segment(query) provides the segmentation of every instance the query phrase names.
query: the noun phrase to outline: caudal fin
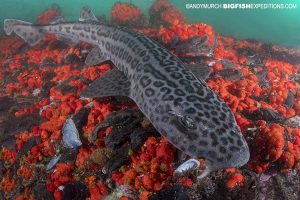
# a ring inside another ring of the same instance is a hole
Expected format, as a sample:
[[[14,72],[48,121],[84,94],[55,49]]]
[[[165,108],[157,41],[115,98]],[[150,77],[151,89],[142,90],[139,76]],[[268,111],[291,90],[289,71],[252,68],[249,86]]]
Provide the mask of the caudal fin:
[[[11,35],[13,32],[15,33],[25,41],[32,46],[36,44],[43,38],[43,34],[40,31],[39,27],[37,27],[28,22],[23,21],[15,19],[5,19],[4,22],[4,30],[7,35]]]

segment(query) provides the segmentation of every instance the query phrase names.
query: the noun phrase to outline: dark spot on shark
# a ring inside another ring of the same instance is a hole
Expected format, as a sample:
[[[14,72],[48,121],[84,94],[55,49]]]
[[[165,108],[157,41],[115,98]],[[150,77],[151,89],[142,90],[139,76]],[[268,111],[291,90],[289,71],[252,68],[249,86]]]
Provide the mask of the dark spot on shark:
[[[235,132],[231,130],[229,133],[232,137],[238,137],[236,133]]]
[[[171,77],[175,78],[173,79],[178,79],[182,78],[182,75],[178,72],[173,72],[169,75],[171,75]]]
[[[84,26],[83,30],[87,32],[90,32],[90,27],[88,26]]]
[[[221,123],[220,122],[217,118],[213,117],[212,119],[215,124],[220,125]]]
[[[207,153],[209,157],[216,158],[217,156],[216,152],[212,151],[208,151]]]
[[[191,151],[189,152],[194,153],[195,152],[197,148],[193,145],[191,145],[188,147],[188,151]]]
[[[167,122],[169,121],[169,117],[163,116],[162,118],[162,122],[166,123]]]
[[[151,80],[148,76],[142,76],[141,80],[140,78],[140,83],[143,88],[145,88],[149,85],[150,85],[152,81]]]
[[[206,138],[209,134],[209,131],[207,130],[203,130],[202,133],[202,137]]]
[[[219,150],[222,154],[226,154],[226,152],[227,152],[225,147],[224,146],[220,146],[219,149]]]
[[[124,44],[127,44],[128,43],[130,39],[127,37],[125,37],[123,41]]]
[[[202,110],[203,109],[202,104],[196,103],[194,105],[198,110]]]
[[[142,59],[143,62],[148,62],[150,60],[150,56],[148,54],[146,57],[145,55]]]
[[[238,152],[239,150],[239,148],[235,146],[231,146],[229,147],[230,151],[234,152]]]
[[[191,107],[189,108],[185,111],[189,114],[195,114],[196,112],[197,111],[193,108]]]
[[[180,89],[175,89],[175,94],[179,96],[184,96],[186,94]]]
[[[210,112],[204,111],[204,114],[207,119],[211,118],[210,114],[208,113]]]
[[[130,54],[127,58],[127,63],[130,63],[132,59],[132,56]]]
[[[156,81],[152,84],[156,87],[161,87],[165,84],[161,81]]]
[[[243,144],[244,143],[240,140],[242,139],[238,139],[237,141],[237,145],[241,147]]]
[[[147,88],[145,91],[145,95],[149,97],[153,96],[155,93],[155,91],[151,88]]]
[[[127,46],[130,48],[132,48],[135,43],[135,41],[134,40],[130,40],[130,41]]]
[[[208,104],[204,104],[204,108],[207,110],[211,109],[210,108]]]
[[[177,84],[172,81],[169,81],[168,79],[167,84],[167,85],[173,88],[177,88],[179,86]]]
[[[110,43],[108,42],[106,42],[105,47],[107,51],[110,51]]]
[[[234,139],[230,137],[228,137],[228,139],[231,144],[234,143]]]
[[[215,116],[218,115],[218,112],[214,110],[213,111],[212,109],[211,114]]]
[[[174,103],[175,106],[180,106],[183,101],[184,100],[180,97],[176,97],[178,98],[175,98]]]
[[[201,146],[207,146],[208,144],[208,142],[204,140],[201,140],[197,143]]]
[[[167,67],[164,69],[168,72],[177,72],[178,70],[179,69],[175,66],[170,66],[172,67]]]

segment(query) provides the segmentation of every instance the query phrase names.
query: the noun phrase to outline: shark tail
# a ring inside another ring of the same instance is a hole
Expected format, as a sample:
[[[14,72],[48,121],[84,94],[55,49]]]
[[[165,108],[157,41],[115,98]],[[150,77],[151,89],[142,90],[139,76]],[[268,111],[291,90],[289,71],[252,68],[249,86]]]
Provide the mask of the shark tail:
[[[43,37],[43,34],[40,27],[39,26],[35,26],[28,22],[23,21],[15,19],[5,19],[4,22],[4,30],[7,35],[11,35],[13,32],[23,39],[25,41],[32,46],[40,42]]]

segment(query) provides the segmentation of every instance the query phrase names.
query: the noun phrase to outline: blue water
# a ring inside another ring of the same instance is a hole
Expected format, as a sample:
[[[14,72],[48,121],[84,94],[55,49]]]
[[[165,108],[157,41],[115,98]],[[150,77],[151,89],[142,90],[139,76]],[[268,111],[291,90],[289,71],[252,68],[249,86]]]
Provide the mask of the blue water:
[[[187,18],[189,22],[204,22],[213,25],[214,29],[219,33],[230,35],[242,39],[250,38],[280,44],[286,46],[295,46],[300,47],[300,0],[171,0],[172,4],[182,11]],[[15,18],[24,20],[34,22],[41,11],[56,4],[62,9],[64,17],[68,20],[77,20],[81,7],[88,5],[92,8],[96,15],[105,15],[109,18],[111,9],[116,1],[114,0],[51,0],[1,0],[0,5],[0,20],[7,18]],[[292,3],[297,4],[297,8],[289,10],[245,10],[205,9],[186,9],[186,4],[197,3],[263,3]],[[154,0],[124,0],[120,2],[131,2],[142,9],[143,13],[148,13],[148,9]]]

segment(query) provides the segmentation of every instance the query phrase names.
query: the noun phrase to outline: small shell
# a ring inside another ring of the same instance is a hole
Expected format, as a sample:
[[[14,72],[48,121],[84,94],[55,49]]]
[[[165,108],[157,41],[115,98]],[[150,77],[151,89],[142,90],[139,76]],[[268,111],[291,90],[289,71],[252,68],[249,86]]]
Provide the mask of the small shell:
[[[64,144],[68,147],[71,148],[77,148],[81,146],[82,144],[82,142],[80,140],[78,131],[75,125],[73,120],[70,118],[68,119],[67,119],[62,129],[63,139]]]
[[[104,197],[103,200],[115,200],[119,199],[123,196],[128,197],[130,199],[138,199],[138,195],[137,191],[136,191],[132,188],[129,186],[125,185],[121,185],[119,186],[110,194]]]
[[[86,107],[90,108],[94,107],[94,102],[88,102],[90,103],[86,104]]]
[[[56,156],[56,154],[50,161],[47,166],[46,169],[48,171],[50,171],[56,164],[60,159],[61,157],[61,155]]]
[[[56,104],[55,102],[51,102],[51,103],[40,108],[39,113],[39,115],[42,115],[42,112],[47,109],[47,108],[52,106]]]
[[[32,95],[35,97],[39,95],[41,91],[41,89],[37,88],[33,90]]]
[[[210,67],[214,67],[216,63],[215,61],[211,61],[213,62],[208,63],[209,68]]]
[[[190,159],[180,165],[174,172],[176,174],[185,172],[192,169],[193,170],[194,170],[200,167],[200,162],[198,160],[194,159]]]
[[[81,97],[78,99],[83,100],[88,100],[90,98]]]
[[[64,190],[64,186],[62,185],[57,188],[61,191],[63,191]]]

